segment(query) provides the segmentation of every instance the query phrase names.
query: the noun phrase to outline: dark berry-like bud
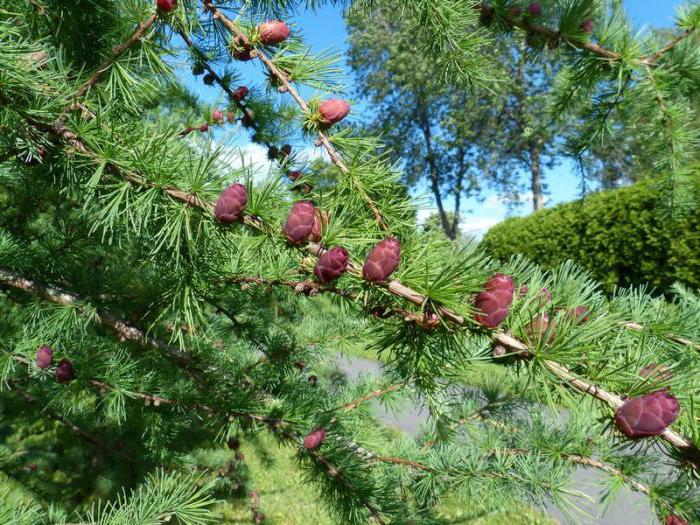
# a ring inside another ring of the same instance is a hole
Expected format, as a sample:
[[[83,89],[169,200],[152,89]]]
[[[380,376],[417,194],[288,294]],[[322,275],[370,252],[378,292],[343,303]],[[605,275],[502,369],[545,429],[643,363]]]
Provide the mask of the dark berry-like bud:
[[[520,17],[522,13],[522,8],[519,6],[513,6],[510,11],[512,16],[516,18]]]
[[[690,525],[688,521],[676,515],[669,515],[665,517],[664,525]]]
[[[58,364],[56,368],[55,374],[57,382],[64,384],[69,382],[74,379],[74,370],[71,362],[67,359],[62,359]]]
[[[537,2],[531,2],[527,7],[527,14],[534,17],[541,15],[541,10],[542,12],[541,5]]]
[[[302,371],[303,371],[304,367],[305,366],[303,362],[299,361],[294,362],[294,366],[297,370]]]
[[[314,272],[320,283],[327,283],[337,278],[345,272],[347,268],[349,260],[349,255],[346,249],[339,247],[335,247],[324,253],[319,259],[315,267]]]
[[[275,146],[270,146],[268,149],[267,154],[267,158],[270,160],[274,160],[278,158],[279,154],[279,150],[280,149]]]
[[[248,95],[249,91],[248,87],[244,86],[241,86],[235,89],[233,93],[233,98],[237,101],[242,101]]]
[[[235,113],[232,111],[228,111],[227,114],[227,119],[228,123],[232,123],[235,122],[236,116],[235,118]]]
[[[214,214],[217,220],[224,224],[229,224],[235,222],[239,219],[246,207],[248,199],[246,188],[241,184],[236,183],[230,186],[223,191],[218,199],[214,209]]]
[[[292,208],[289,214],[283,230],[288,241],[294,244],[302,244],[309,236],[312,232],[316,210],[313,204],[309,201],[298,201]]]
[[[209,125],[208,123],[204,123],[199,127],[199,131],[203,133],[208,131],[209,129]]]
[[[261,23],[258,27],[258,32],[261,42],[265,45],[275,45],[281,43],[289,37],[290,33],[290,29],[285,22],[278,20],[274,20]]]
[[[177,7],[177,0],[157,0],[157,5],[158,9],[164,12],[169,12],[173,10]]]
[[[319,107],[319,113],[325,126],[330,126],[344,119],[350,113],[350,106],[347,101],[338,99],[329,99],[321,103]]]
[[[514,289],[514,283],[512,277],[501,273],[497,273],[488,280],[484,286],[484,290],[475,297],[474,306],[478,310],[473,317],[477,322],[488,328],[496,328],[509,314],[509,309],[513,299]]]
[[[39,347],[36,353],[35,360],[37,367],[41,369],[45,369],[49,368],[52,362],[53,353],[53,349],[46,345],[42,345],[44,346]]]
[[[292,154],[292,149],[291,145],[285,144],[280,150],[281,153],[286,157],[287,157]]]
[[[325,430],[322,428],[318,428],[307,435],[304,439],[303,443],[305,448],[309,450],[314,450],[320,447],[325,439]]]
[[[223,123],[224,119],[224,115],[222,111],[218,109],[216,109],[212,114],[212,120],[216,123]]]
[[[302,172],[300,171],[292,171],[288,173],[289,178],[293,181],[295,181],[298,179],[302,176]]]
[[[316,386],[318,382],[318,377],[315,375],[311,375],[310,377],[309,375],[308,381],[311,385],[312,386]]]
[[[204,72],[204,67],[201,63],[197,63],[193,66],[192,71],[193,76],[198,76],[203,74]]]
[[[661,380],[665,381],[667,380],[671,380],[674,376],[673,372],[666,366],[652,363],[642,368],[639,373],[640,377],[658,381]]]
[[[389,278],[396,269],[399,263],[401,250],[400,242],[396,239],[390,237],[380,242],[371,250],[364,263],[362,271],[364,279],[373,282],[383,281]]]
[[[228,448],[232,450],[237,450],[241,447],[240,439],[236,437],[232,437],[228,439],[227,444]]]
[[[615,414],[615,424],[620,431],[630,438],[639,438],[659,435],[671,424],[676,420],[679,414],[680,407],[677,399],[666,390],[662,390],[642,396],[627,399]]]
[[[210,86],[213,85],[213,84],[215,80],[215,76],[211,73],[207,73],[203,78],[203,83]]]
[[[591,33],[593,30],[593,23],[592,19],[588,18],[583,21],[581,25],[581,30],[585,33]]]
[[[37,465],[34,463],[30,464],[29,463],[28,467],[27,467],[30,472],[35,472],[37,469]]]

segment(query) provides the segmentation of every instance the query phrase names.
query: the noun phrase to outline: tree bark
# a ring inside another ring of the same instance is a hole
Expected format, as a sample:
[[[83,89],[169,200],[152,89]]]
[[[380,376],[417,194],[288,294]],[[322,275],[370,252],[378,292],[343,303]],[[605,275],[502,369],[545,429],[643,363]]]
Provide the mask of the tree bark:
[[[540,144],[536,143],[531,145],[530,149],[531,171],[531,187],[532,195],[533,211],[537,211],[544,208],[544,199],[542,187],[540,153],[541,148]]]

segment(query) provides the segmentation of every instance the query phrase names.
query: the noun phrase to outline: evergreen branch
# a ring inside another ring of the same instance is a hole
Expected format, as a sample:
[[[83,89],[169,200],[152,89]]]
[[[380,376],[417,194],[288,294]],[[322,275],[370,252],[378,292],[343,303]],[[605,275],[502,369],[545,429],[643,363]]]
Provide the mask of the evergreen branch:
[[[245,105],[242,101],[237,98],[231,88],[214,69],[206,59],[204,54],[192,41],[189,36],[183,29],[179,27],[175,29],[188,47],[199,57],[199,62],[207,71],[218,85],[225,91],[229,98],[243,114],[245,119],[256,132],[260,130],[259,124],[255,121],[255,116],[252,110]],[[272,144],[265,144],[267,146],[271,148]]]
[[[158,18],[157,10],[146,20],[140,23],[126,41],[118,45],[113,48],[110,56],[100,65],[96,71],[78,90],[73,97],[77,100],[81,98],[94,86],[98,83],[106,71],[133,45],[138,41],[142,39],[144,35],[151,27]],[[66,115],[64,111],[62,116]]]
[[[665,337],[674,342],[686,346],[688,346],[696,350],[700,351],[700,343],[695,342],[685,338],[678,336],[674,334],[666,334]],[[634,322],[627,322],[623,324],[625,328],[635,331],[644,331],[646,328],[642,325]]]
[[[399,389],[405,385],[401,384],[393,384],[389,386],[381,389],[378,389],[350,402],[343,405],[339,410],[352,410],[360,405],[365,402],[382,396],[388,393],[393,392]]]
[[[654,53],[648,56],[641,59],[641,63],[644,65],[651,65],[659,59],[666,53],[670,51],[682,41],[693,34],[695,30],[695,27],[686,30],[682,33],[674,38],[670,41],[664,46],[660,49]]]
[[[352,174],[349,169],[331,143],[327,134],[319,129],[317,133],[319,141],[323,146],[332,161],[342,173],[349,177],[355,189],[365,201],[374,216],[375,220],[382,230],[388,231],[389,227],[376,204],[366,192],[362,186]],[[260,60],[270,73],[281,85],[284,91],[288,92],[304,113],[308,115],[311,111],[308,105],[291,83],[288,78],[262,50],[256,49],[251,55]],[[250,40],[224,13],[213,4],[212,0],[203,0],[205,10],[211,12],[213,18],[221,21],[236,39],[242,43],[252,47]]]
[[[156,349],[169,357],[185,368],[194,362],[193,356],[189,353],[161,342],[147,335],[142,331],[125,321],[106,311],[96,310],[95,316],[104,326],[113,330],[122,341],[131,341],[141,346]],[[0,268],[0,286],[12,288],[31,293],[55,304],[77,307],[83,316],[90,318],[93,314],[82,305],[83,299],[76,294],[48,285],[44,286],[11,271]]]
[[[108,445],[103,441],[75,424],[66,417],[50,408],[46,406],[41,408],[41,412],[45,414],[50,418],[58,422],[87,442],[110,453],[121,457],[132,463],[136,464],[139,462],[136,459]],[[10,390],[14,392],[27,402],[33,405],[39,406],[39,401],[29,393],[16,386],[16,382],[9,381]]]

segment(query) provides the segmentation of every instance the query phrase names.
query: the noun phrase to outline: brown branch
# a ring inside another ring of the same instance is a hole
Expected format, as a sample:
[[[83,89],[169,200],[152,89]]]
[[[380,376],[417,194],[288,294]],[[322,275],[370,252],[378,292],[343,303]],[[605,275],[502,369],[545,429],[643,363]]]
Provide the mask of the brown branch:
[[[672,341],[685,346],[688,346],[696,350],[700,351],[700,344],[685,338],[678,336],[674,334],[667,334],[663,337],[665,337]],[[627,322],[623,324],[625,328],[635,331],[644,331],[645,327],[639,323],[631,322]]]
[[[330,138],[324,131],[319,129],[317,133],[319,142],[323,145],[331,160],[341,172],[349,177],[355,189],[366,202],[380,228],[386,232],[390,229],[377,206],[351,172],[331,143]],[[290,82],[287,75],[276,66],[273,60],[268,57],[262,50],[258,49],[252,54],[261,61],[270,73],[292,97],[304,113],[308,115],[311,111],[306,102]],[[219,9],[209,0],[202,0],[206,11],[211,12],[213,19],[221,21],[229,31],[233,35],[243,44],[252,48],[252,44],[246,35]]]
[[[393,392],[399,389],[405,385],[401,384],[393,384],[387,387],[373,391],[364,396],[345,404],[340,407],[340,410],[352,410],[356,408],[365,402],[382,396],[388,393]]]
[[[98,68],[96,72],[78,89],[74,96],[75,99],[80,99],[98,82],[106,71],[136,42],[142,39],[144,35],[150,28],[158,18],[157,12],[154,12],[148,19],[140,23],[126,41],[116,46],[112,49],[111,54]]]
[[[193,356],[189,353],[161,342],[148,336],[144,332],[123,320],[106,311],[96,310],[95,315],[100,323],[116,332],[120,340],[133,342],[141,346],[153,348],[161,352],[185,367],[193,363]],[[44,286],[13,272],[0,268],[0,286],[29,292],[55,304],[66,306],[77,307],[82,315],[89,319],[93,313],[82,304],[83,300],[79,295],[48,285]]]
[[[136,464],[141,463],[134,458],[108,445],[97,437],[78,426],[66,417],[47,406],[43,406],[41,411],[52,419],[58,422],[89,443],[110,453],[123,458],[132,463]],[[11,390],[20,396],[27,402],[33,405],[40,405],[39,401],[27,392],[16,386],[15,382],[8,382]]]
[[[651,65],[654,63],[666,53],[671,50],[683,40],[695,32],[695,28],[691,28],[686,30],[682,33],[673,39],[660,49],[654,53],[646,57],[641,60],[642,64],[647,65]]]

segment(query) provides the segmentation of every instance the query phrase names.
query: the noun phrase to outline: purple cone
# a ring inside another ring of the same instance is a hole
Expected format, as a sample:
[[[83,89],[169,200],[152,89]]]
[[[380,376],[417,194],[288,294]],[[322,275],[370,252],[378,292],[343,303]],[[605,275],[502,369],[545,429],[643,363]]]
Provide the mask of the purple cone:
[[[37,367],[41,369],[46,369],[50,367],[52,362],[53,353],[53,349],[46,345],[42,345],[44,346],[39,347],[36,353],[35,360]]]
[[[238,184],[233,184],[224,190],[217,201],[214,210],[214,214],[217,220],[224,224],[230,224],[237,221],[241,216],[244,211],[248,201],[248,196],[245,186]]]
[[[335,247],[324,253],[319,259],[315,267],[314,272],[319,282],[324,283],[330,282],[345,273],[349,262],[349,258],[347,250],[341,247]]]
[[[401,252],[401,244],[396,238],[387,238],[376,245],[371,251],[367,257],[363,266],[362,272],[365,279],[371,282],[383,281],[389,278],[398,266]]]
[[[313,229],[315,218],[316,210],[313,204],[309,201],[298,201],[292,208],[289,214],[283,230],[286,237],[289,242],[295,244],[301,244],[307,240]]]
[[[676,420],[679,414],[680,406],[677,399],[666,390],[662,390],[645,395],[628,399],[623,404],[617,411],[615,415],[615,424],[620,431],[630,438],[639,438],[659,435],[671,424]]]
[[[474,319],[479,323],[488,328],[494,328],[501,324],[509,314],[509,309],[512,302],[515,288],[513,279],[509,276],[501,273],[497,273],[488,280],[484,287],[484,290],[475,297],[474,305],[478,312],[474,314]]]
[[[67,359],[62,359],[58,364],[55,371],[56,379],[59,383],[64,384],[69,382],[73,380],[75,376],[73,367],[71,362]]]
[[[303,443],[305,448],[309,450],[314,450],[321,446],[321,445],[325,439],[325,430],[322,428],[318,428],[307,435],[304,439]]]

